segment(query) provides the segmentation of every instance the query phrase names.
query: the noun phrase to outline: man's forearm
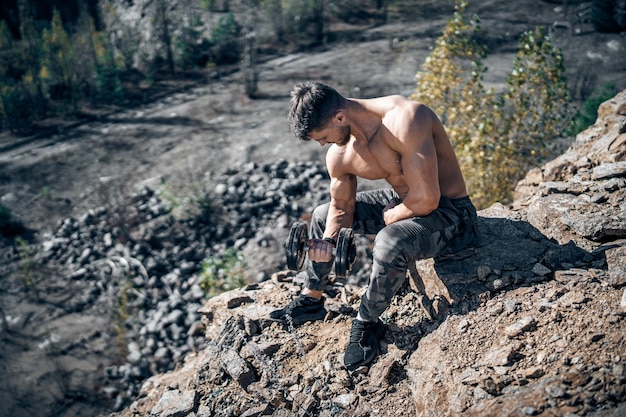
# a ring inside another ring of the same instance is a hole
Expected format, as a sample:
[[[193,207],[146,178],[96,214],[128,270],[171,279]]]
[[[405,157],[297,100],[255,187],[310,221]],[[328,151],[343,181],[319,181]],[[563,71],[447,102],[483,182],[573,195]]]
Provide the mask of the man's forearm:
[[[345,209],[340,208],[336,206],[331,203],[328,213],[326,225],[323,237],[326,238],[331,238],[336,241],[338,237],[339,233],[342,228],[348,228],[352,227],[353,221],[353,211],[349,211]]]
[[[384,212],[384,216],[385,224],[388,225],[394,223],[398,221],[415,217],[420,216],[425,216],[431,213],[436,207],[433,208],[429,207],[425,210],[416,210],[412,209],[403,202],[402,202],[389,209]]]

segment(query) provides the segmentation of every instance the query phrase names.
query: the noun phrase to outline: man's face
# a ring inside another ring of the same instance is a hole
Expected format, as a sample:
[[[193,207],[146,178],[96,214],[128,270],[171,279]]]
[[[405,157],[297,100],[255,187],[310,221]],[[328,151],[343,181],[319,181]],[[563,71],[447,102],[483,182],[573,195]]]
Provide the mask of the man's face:
[[[350,140],[351,134],[350,125],[344,125],[336,126],[331,123],[324,128],[312,131],[308,136],[322,146],[324,146],[329,143],[339,146],[345,146]]]

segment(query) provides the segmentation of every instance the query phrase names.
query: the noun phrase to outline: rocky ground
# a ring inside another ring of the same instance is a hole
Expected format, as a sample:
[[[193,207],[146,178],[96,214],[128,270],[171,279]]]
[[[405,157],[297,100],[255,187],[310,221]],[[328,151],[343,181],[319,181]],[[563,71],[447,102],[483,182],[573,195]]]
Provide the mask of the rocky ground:
[[[116,417],[143,416],[416,416],[626,416],[626,374],[623,357],[626,346],[626,214],[624,203],[626,196],[626,90],[601,108],[601,120],[581,135],[565,154],[530,175],[517,187],[520,197],[511,209],[498,204],[479,212],[481,239],[475,247],[454,255],[419,262],[409,272],[407,282],[383,317],[390,327],[381,345],[381,353],[372,365],[349,373],[342,367],[342,354],[362,291],[360,285],[338,280],[326,291],[328,313],[323,321],[285,327],[266,318],[269,311],[289,301],[300,289],[300,276],[288,272],[274,274],[270,280],[225,293],[208,300],[201,309],[207,345],[203,350],[189,355],[177,370],[150,378],[143,384],[138,399]]]
[[[495,207],[482,213],[485,244],[480,251],[457,261],[466,271],[446,270],[450,263],[416,265],[411,286],[404,289],[388,312],[391,328],[383,344],[383,354],[371,368],[349,376],[340,370],[340,355],[368,268],[369,240],[359,239],[359,262],[352,277],[329,292],[331,311],[325,322],[287,330],[258,319],[269,309],[283,303],[297,290],[299,277],[284,273],[282,243],[292,222],[302,218],[327,195],[322,148],[298,144],[286,130],[285,115],[289,91],[294,82],[310,78],[325,80],[349,95],[410,94],[414,87],[413,76],[449,15],[442,2],[437,14],[409,25],[393,22],[376,28],[342,28],[348,41],[310,54],[292,54],[265,61],[260,70],[260,97],[252,101],[242,95],[236,73],[200,82],[169,85],[174,92],[144,106],[103,114],[99,119],[33,137],[2,136],[0,144],[0,196],[4,205],[33,232],[31,241],[2,240],[0,308],[2,316],[0,415],[106,415],[135,403],[122,414],[195,415],[322,415],[398,415],[398,409],[427,414],[434,409],[487,415],[524,396],[528,401],[510,407],[529,415],[600,414],[623,403],[623,309],[620,305],[623,271],[615,266],[622,253],[623,211],[604,212],[623,204],[623,138],[606,144],[617,122],[599,122],[573,151],[529,175],[514,208]],[[517,33],[540,24],[569,21],[568,30],[556,24],[553,36],[563,45],[573,92],[582,89],[589,80],[623,82],[623,36],[594,34],[578,15],[579,5],[561,6],[545,2],[518,2],[519,10],[511,13],[510,4],[495,1],[476,4],[490,48],[488,85],[501,86],[512,61]],[[223,257],[231,247],[245,254],[247,279],[254,283],[241,293],[228,293],[205,304],[200,286],[203,260]],[[459,296],[454,289],[467,285],[446,281],[446,276],[478,283]],[[418,276],[435,277],[442,267],[444,286],[431,278],[420,293]],[[169,400],[188,408],[174,411]],[[571,213],[586,214],[583,222]],[[485,247],[502,254],[495,258]],[[178,373],[162,374],[179,366]],[[364,189],[378,184],[362,183]]]

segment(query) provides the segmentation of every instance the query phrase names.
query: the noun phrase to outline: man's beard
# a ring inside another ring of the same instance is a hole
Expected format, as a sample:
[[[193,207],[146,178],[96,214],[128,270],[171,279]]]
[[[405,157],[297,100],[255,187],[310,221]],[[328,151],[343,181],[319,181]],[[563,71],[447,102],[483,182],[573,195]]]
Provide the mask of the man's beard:
[[[340,140],[334,143],[337,145],[340,146],[344,146],[350,141],[351,135],[351,131],[350,126],[344,126],[341,131],[342,135]]]

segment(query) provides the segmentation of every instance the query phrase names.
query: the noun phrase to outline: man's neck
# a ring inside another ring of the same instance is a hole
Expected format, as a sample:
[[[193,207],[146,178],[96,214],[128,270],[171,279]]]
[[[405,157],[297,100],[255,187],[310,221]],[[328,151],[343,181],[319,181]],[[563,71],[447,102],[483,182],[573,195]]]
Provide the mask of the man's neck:
[[[381,118],[367,107],[365,100],[349,99],[346,109],[349,116],[351,132],[358,142],[359,141],[363,140],[369,143],[371,139],[379,130],[382,124]]]

